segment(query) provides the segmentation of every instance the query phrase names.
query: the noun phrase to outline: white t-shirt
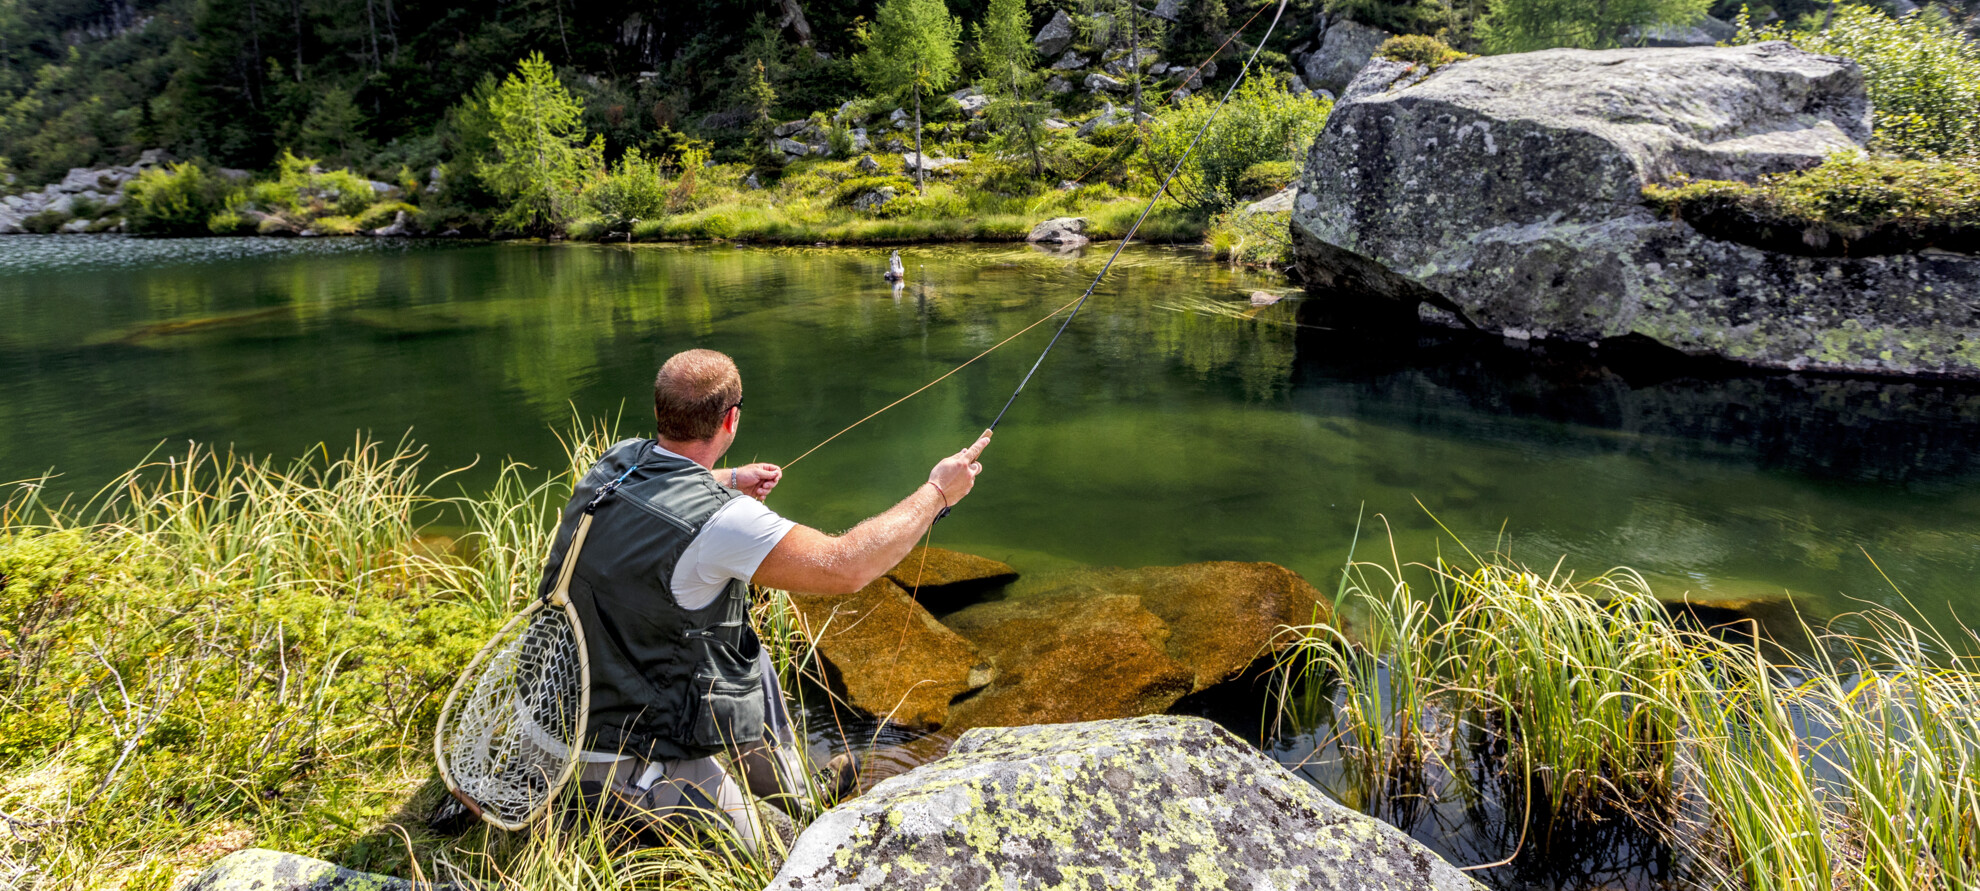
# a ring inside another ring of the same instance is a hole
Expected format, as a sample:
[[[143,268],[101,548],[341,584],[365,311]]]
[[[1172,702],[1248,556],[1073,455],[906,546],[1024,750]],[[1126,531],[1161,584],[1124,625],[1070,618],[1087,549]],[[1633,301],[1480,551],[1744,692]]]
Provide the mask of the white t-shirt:
[[[782,517],[752,497],[742,496],[731,499],[715,512],[684,551],[673,574],[670,588],[678,604],[685,609],[699,609],[712,603],[731,580],[749,581],[766,556],[797,523]],[[656,445],[657,452],[689,460]]]

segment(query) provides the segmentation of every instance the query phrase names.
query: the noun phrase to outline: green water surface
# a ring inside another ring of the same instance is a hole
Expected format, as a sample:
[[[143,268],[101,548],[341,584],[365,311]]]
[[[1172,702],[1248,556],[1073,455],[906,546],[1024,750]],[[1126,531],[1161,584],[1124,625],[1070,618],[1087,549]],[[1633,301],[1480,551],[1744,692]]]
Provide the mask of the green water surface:
[[[1233,271],[1187,250],[1131,247],[1012,410],[989,453],[977,492],[935,531],[936,544],[1001,558],[1028,572],[1076,564],[1149,565],[1216,559],[1278,561],[1328,589],[1361,523],[1360,556],[1389,559],[1389,528],[1403,561],[1433,558],[1444,526],[1476,547],[1504,541],[1518,559],[1590,572],[1626,564],[1647,573],[1662,594],[1744,598],[1789,592],[1818,615],[1899,598],[1878,567],[1930,616],[1980,622],[1980,503],[1969,458],[1980,439],[1980,395],[1955,385],[1708,373],[1657,357],[1621,370],[1602,356],[1436,335],[1384,337],[1324,328],[1298,297],[1254,311],[1250,291],[1286,288],[1278,276]],[[503,455],[554,468],[572,416],[622,416],[629,436],[646,426],[653,370],[673,351],[703,346],[730,352],[742,367],[748,401],[733,459],[787,462],[825,437],[985,349],[1075,296],[1105,259],[1006,246],[903,249],[911,283],[897,292],[880,279],[887,252],[873,249],[405,243],[348,239],[146,241],[96,236],[0,238],[0,482],[59,471],[55,488],[87,493],[155,449],[197,440],[282,456],[362,431],[429,444],[433,469],[484,462],[461,480],[476,486]],[[993,416],[1052,332],[1047,324],[802,461],[770,502],[790,517],[828,529],[843,528],[901,498]]]

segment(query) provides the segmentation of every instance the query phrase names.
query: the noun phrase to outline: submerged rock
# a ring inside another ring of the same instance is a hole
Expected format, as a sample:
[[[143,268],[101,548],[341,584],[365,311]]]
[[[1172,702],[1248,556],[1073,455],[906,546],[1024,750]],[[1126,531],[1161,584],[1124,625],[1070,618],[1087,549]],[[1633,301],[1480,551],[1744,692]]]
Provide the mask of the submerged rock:
[[[1469,891],[1479,886],[1452,865],[1389,825],[1343,807],[1223,729],[1201,718],[1153,717],[1063,725],[971,730],[959,739],[946,757],[881,783],[866,795],[828,811],[800,836],[768,891],[809,891],[832,888],[942,889],[987,887],[1328,889]]]
[[[428,891],[455,887],[449,884],[417,883],[404,879],[349,870],[321,860],[266,849],[252,848],[231,854],[217,861],[182,891]]]
[[[893,580],[884,576],[851,596],[826,598],[792,597],[809,636],[823,658],[827,685],[854,707],[916,730],[934,729],[948,722],[950,701],[986,685],[994,675],[974,645],[941,624]]]
[[[1980,377],[1980,259],[1941,252],[1857,258],[1798,257],[1715,239],[1645,207],[1642,188],[1678,176],[1738,180],[1815,166],[1836,150],[1856,150],[1869,138],[1869,109],[1859,68],[1847,59],[1809,54],[1782,42],[1723,48],[1546,51],[1455,62],[1427,75],[1399,63],[1370,63],[1336,105],[1304,168],[1291,225],[1295,263],[1310,289],[1380,325],[1418,318],[1515,337],[1589,342],[1635,335],[1687,353],[1781,368]]]
[[[1238,677],[1270,651],[1279,628],[1327,617],[1320,593],[1292,571],[1270,563],[1207,562],[1171,567],[1075,570],[1017,584],[1003,599],[971,606],[945,617],[946,624],[978,647],[997,669],[996,681],[952,710],[951,727],[1013,725],[1130,717],[1163,712],[1183,697]]]

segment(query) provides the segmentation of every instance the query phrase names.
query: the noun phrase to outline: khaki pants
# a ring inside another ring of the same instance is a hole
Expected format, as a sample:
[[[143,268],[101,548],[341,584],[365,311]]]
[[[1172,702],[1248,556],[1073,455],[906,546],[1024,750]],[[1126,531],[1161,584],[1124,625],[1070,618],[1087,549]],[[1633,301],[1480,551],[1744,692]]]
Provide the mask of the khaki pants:
[[[759,654],[766,699],[764,737],[735,751],[707,757],[649,762],[635,757],[610,753],[581,752],[578,779],[588,796],[595,790],[611,799],[612,810],[650,824],[679,819],[700,820],[729,830],[751,852],[760,852],[766,830],[758,808],[767,803],[791,811],[804,802],[805,787],[799,749],[789,711],[767,653]]]

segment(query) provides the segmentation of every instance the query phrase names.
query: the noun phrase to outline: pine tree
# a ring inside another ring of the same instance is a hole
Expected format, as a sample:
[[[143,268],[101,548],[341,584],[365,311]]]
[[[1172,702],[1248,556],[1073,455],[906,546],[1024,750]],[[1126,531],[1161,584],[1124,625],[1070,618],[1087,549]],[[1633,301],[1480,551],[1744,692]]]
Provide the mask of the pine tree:
[[[483,179],[510,204],[497,220],[501,225],[519,231],[545,231],[566,223],[575,209],[574,198],[583,179],[603,167],[603,139],[587,140],[582,124],[583,104],[565,88],[540,52],[523,59],[489,99],[488,111],[493,123],[493,157],[483,163]]]
[[[750,131],[753,144],[752,154],[761,165],[770,155],[769,143],[774,127],[772,111],[778,97],[768,78],[764,62],[759,58],[754,64],[752,78],[748,91],[751,112]]]
[[[348,90],[334,87],[325,91],[302,122],[299,139],[300,147],[305,153],[323,158],[338,166],[347,166],[364,161],[370,146],[361,133],[365,118]]]
[[[1037,86],[1037,61],[1029,30],[1029,19],[1025,0],[991,0],[983,21],[974,26],[973,36],[983,73],[983,91],[993,99],[984,112],[996,132],[1002,136],[1015,136],[1031,158],[1035,176],[1044,177],[1044,166],[1038,140],[1043,114],[1042,104],[1030,100]]]
[[[942,0],[884,0],[876,12],[875,24],[858,35],[864,47],[855,63],[870,89],[882,94],[912,93],[913,101],[916,167],[917,192],[925,192],[925,159],[922,154],[922,96],[946,88],[959,72],[956,50],[961,30],[960,21],[950,14]]]

